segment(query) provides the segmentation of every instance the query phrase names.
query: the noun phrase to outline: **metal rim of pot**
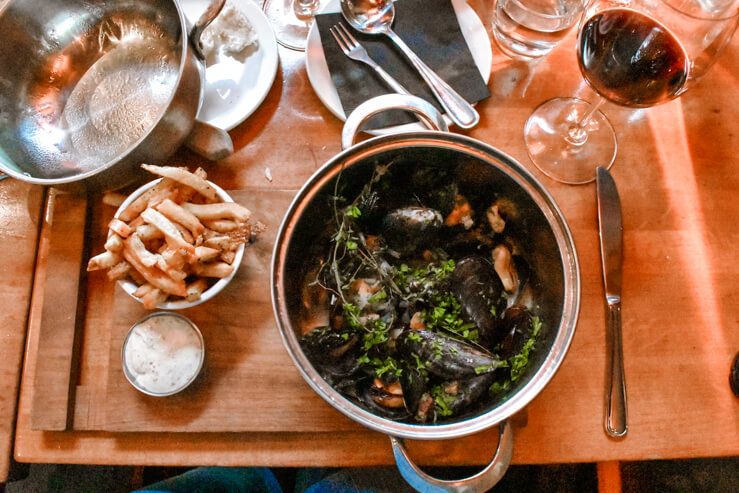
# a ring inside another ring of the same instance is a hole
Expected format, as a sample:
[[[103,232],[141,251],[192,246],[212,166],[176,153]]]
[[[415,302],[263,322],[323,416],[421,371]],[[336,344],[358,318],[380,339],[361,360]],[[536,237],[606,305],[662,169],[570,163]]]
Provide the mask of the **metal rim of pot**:
[[[41,178],[28,175],[5,165],[0,160],[0,180],[10,177],[37,185],[63,187],[98,177],[113,168],[136,152],[140,145],[148,139],[158,128],[177,98],[182,98],[178,91],[192,58],[199,73],[200,82],[198,90],[198,100],[188,129],[182,128],[177,129],[182,135],[177,138],[178,142],[174,149],[190,140],[194,142],[191,148],[205,157],[211,159],[200,147],[196,137],[191,136],[196,130],[203,136],[217,136],[214,140],[220,147],[214,151],[209,151],[219,159],[233,152],[233,145],[227,133],[204,122],[197,121],[195,117],[203,101],[205,80],[205,56],[202,50],[200,39],[203,32],[215,19],[224,7],[226,0],[212,0],[197,22],[191,28],[179,1],[173,0],[172,4],[181,27],[181,43],[177,78],[174,88],[156,122],[123,152],[103,165],[82,173],[56,178]],[[118,188],[127,184],[123,182],[120,186],[103,188]]]
[[[322,398],[347,417],[371,429],[389,435],[395,460],[401,474],[408,483],[420,491],[486,491],[502,478],[510,463],[513,447],[513,435],[509,418],[520,411],[534,399],[550,381],[566,355],[573,337],[579,313],[580,293],[579,267],[573,238],[562,213],[552,197],[534,176],[509,156],[486,144],[468,137],[439,130],[413,132],[375,137],[355,145],[351,145],[361,125],[374,114],[388,109],[403,108],[418,115],[425,126],[445,129],[442,117],[434,107],[422,99],[414,96],[391,94],[374,98],[362,104],[347,118],[342,135],[342,151],[316,171],[295,196],[280,225],[272,255],[271,278],[273,309],[284,345],[303,378]],[[561,320],[546,358],[528,382],[510,399],[479,415],[464,421],[438,425],[420,425],[395,422],[375,415],[361,408],[342,396],[319,375],[301,349],[295,332],[289,319],[283,280],[290,235],[306,206],[322,187],[344,168],[388,147],[406,146],[409,141],[455,149],[483,160],[512,174],[545,214],[556,238],[564,273],[564,295]],[[458,480],[440,480],[425,473],[412,462],[405,449],[403,439],[431,440],[461,438],[489,428],[498,424],[500,437],[495,456],[485,468],[473,476]]]

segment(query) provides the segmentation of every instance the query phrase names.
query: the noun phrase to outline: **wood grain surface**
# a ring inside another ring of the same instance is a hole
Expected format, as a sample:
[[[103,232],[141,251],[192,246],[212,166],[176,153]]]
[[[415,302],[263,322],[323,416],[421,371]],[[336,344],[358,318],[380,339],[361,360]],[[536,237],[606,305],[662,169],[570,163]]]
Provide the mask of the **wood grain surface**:
[[[522,126],[534,107],[550,97],[574,95],[592,100],[592,94],[578,74],[572,35],[545,58],[535,63],[513,62],[494,50],[491,97],[478,105],[482,123],[465,134],[503,150],[539,178],[558,203],[571,228],[579,256],[582,279],[582,299],[577,330],[568,355],[552,381],[527,408],[526,419],[516,427],[513,463],[583,462],[739,455],[739,400],[729,391],[728,370],[739,345],[736,296],[739,291],[739,232],[737,154],[739,150],[739,79],[739,42],[737,38],[704,80],[677,100],[648,110],[628,110],[609,105],[603,108],[617,130],[619,150],[612,172],[621,193],[624,222],[623,332],[630,429],[624,440],[608,439],[603,430],[605,375],[605,324],[594,185],[568,186],[550,181],[533,167],[522,144]],[[325,410],[334,427],[321,433],[308,432],[301,418],[323,413],[312,406],[328,406],[308,393],[305,385],[290,369],[264,369],[266,377],[294,381],[299,413],[284,406],[264,418],[281,431],[195,432],[108,432],[105,426],[172,429],[178,418],[175,408],[166,411],[129,390],[111,370],[123,329],[142,313],[110,283],[95,275],[88,278],[88,299],[74,411],[74,431],[56,432],[32,430],[29,420],[40,328],[38,316],[44,293],[34,289],[17,423],[15,457],[21,461],[107,464],[324,466],[392,464],[393,460],[386,436],[355,426],[330,407]],[[320,103],[305,72],[304,54],[281,48],[278,78],[260,109],[231,133],[237,153],[217,163],[208,163],[185,149],[174,155],[171,164],[206,167],[211,180],[228,190],[296,190],[323,163],[339,152],[340,122]],[[221,397],[222,391],[238,392],[246,403],[254,399],[249,382],[237,377],[261,356],[259,344],[278,344],[273,333],[264,342],[243,338],[228,354],[213,357],[214,366],[195,393],[221,392],[200,404],[199,414],[187,423],[204,427],[227,409],[242,413],[233,396]],[[254,310],[233,295],[240,290],[249,290],[249,274],[245,269],[225,292],[191,316],[204,328],[209,345],[221,334],[226,338],[256,322],[242,320],[254,314],[267,325],[267,306]],[[482,464],[492,457],[497,439],[495,429],[464,438],[440,442],[409,442],[410,454],[421,464]],[[489,30],[492,2],[470,1]],[[131,307],[127,321],[114,324],[109,309],[123,310],[124,301]],[[123,407],[134,403],[135,415],[124,418]],[[279,207],[254,205],[256,212]],[[94,226],[104,228],[101,218],[93,218]]]
[[[75,383],[78,366],[77,358],[81,336],[82,324],[80,319],[81,283],[84,279],[85,233],[87,202],[84,197],[56,193],[53,189],[49,195],[45,215],[46,219],[42,233],[48,239],[47,264],[43,284],[48,288],[41,310],[40,340],[44,342],[38,347],[31,415],[31,428],[41,430],[65,430],[71,422]]]
[[[10,468],[15,428],[18,393],[20,385],[29,306],[37,247],[39,228],[45,193],[41,188],[10,179],[0,180],[0,251],[4,257],[0,265],[0,332],[0,484],[7,479]]]

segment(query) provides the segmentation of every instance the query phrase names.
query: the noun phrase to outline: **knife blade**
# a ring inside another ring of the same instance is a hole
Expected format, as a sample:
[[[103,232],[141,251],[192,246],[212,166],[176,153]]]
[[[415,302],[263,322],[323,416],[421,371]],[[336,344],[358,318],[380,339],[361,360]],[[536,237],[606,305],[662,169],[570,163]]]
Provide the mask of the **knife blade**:
[[[627,431],[627,406],[621,328],[622,245],[623,232],[620,200],[616,184],[606,168],[598,167],[596,173],[597,205],[603,279],[605,291],[607,330],[607,365],[608,369],[606,414],[604,423],[606,432],[613,437],[623,437]]]

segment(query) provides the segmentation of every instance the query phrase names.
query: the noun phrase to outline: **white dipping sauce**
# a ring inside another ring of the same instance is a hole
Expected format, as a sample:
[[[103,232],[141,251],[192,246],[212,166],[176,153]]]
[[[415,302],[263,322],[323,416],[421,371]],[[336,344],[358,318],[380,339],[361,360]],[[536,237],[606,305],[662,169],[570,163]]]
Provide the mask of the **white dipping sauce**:
[[[199,371],[203,352],[201,340],[195,328],[186,320],[175,315],[166,314],[152,316],[134,326],[129,333],[124,349],[124,365],[127,369],[132,382],[143,390],[155,394],[171,394],[187,386]]]

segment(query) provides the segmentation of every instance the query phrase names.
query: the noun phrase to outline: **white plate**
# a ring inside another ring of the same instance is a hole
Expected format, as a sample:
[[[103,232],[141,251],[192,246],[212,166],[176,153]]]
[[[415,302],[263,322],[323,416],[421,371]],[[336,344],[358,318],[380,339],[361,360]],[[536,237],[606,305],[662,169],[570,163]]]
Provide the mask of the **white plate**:
[[[322,103],[337,117],[343,121],[346,119],[336,88],[331,78],[321,42],[319,31],[314,23],[309,32],[306,53],[306,69],[311,84]],[[491,42],[484,25],[474,10],[463,0],[451,0],[459,22],[462,33],[485,83],[489,81],[492,68],[492,53]],[[409,124],[370,131],[370,133],[377,135],[426,129],[419,123],[409,123]],[[339,0],[332,0],[321,12],[339,12]],[[451,120],[444,114],[446,123],[451,125]]]
[[[243,61],[221,54],[217,55],[214,63],[206,66],[206,82],[203,103],[197,115],[198,119],[225,130],[230,130],[248,118],[260,105],[268,93],[275,79],[278,65],[278,52],[276,38],[269,22],[260,8],[250,0],[227,0],[244,13],[257,35],[258,49],[246,56]],[[179,0],[184,12],[190,23],[194,24],[209,4],[209,0]]]

